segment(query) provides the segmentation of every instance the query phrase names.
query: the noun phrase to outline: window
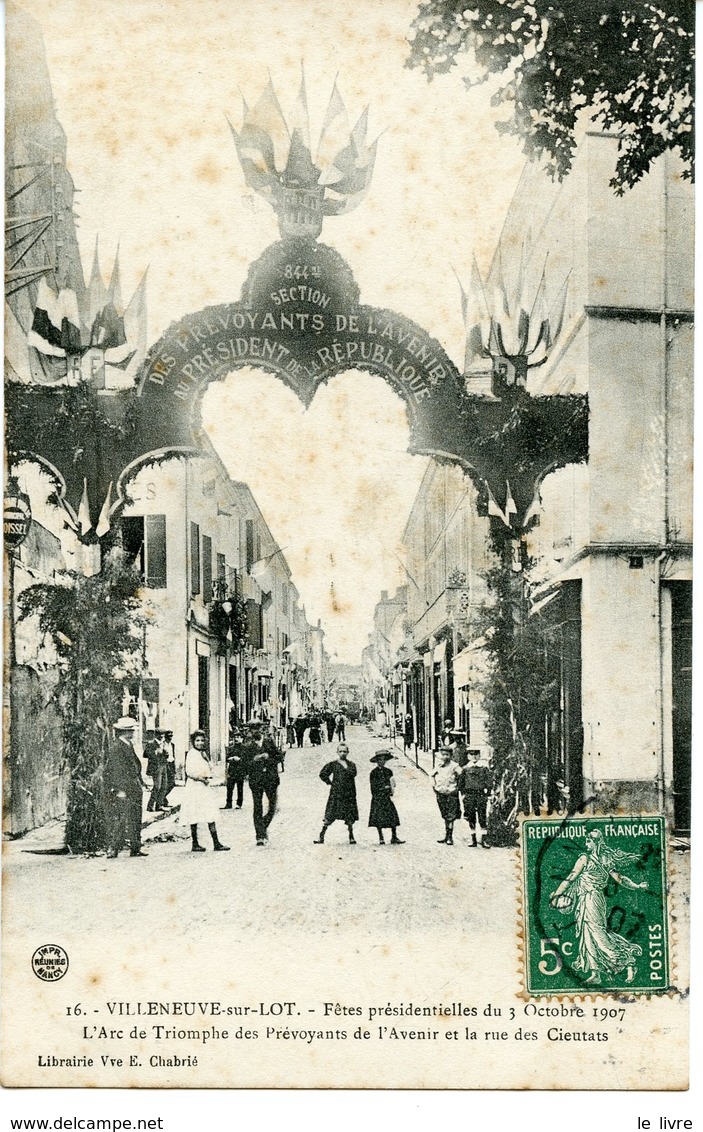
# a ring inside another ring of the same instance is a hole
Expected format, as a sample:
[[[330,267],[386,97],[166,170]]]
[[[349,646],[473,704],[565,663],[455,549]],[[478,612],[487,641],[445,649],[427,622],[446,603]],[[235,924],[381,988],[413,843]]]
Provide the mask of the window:
[[[190,527],[190,568],[191,592],[194,596],[200,593],[201,585],[200,554],[200,529],[197,523],[191,522]]]
[[[148,516],[127,516],[122,518],[122,541],[125,552],[139,571],[146,586],[150,588],[166,588],[167,582],[166,557],[166,517],[162,515],[150,515]]]
[[[202,541],[202,587],[203,601],[206,605],[211,602],[213,597],[212,558],[212,539],[208,536],[204,535]]]
[[[217,552],[216,559],[216,564],[217,578],[219,582],[224,583],[226,580],[226,562],[225,555]]]

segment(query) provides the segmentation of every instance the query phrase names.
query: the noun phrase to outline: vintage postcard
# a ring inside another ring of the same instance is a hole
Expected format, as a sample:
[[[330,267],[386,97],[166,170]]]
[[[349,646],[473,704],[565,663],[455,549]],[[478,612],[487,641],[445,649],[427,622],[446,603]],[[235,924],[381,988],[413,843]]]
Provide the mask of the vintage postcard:
[[[689,874],[691,823],[693,329],[693,2],[506,2],[250,0],[11,0],[6,9],[3,896],[1,1084],[12,1087],[686,1090],[688,1086]]]

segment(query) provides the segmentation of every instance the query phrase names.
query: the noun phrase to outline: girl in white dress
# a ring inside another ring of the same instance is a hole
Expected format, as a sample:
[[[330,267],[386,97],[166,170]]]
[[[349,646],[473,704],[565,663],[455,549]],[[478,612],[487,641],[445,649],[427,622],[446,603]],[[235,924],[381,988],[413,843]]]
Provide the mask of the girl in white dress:
[[[188,752],[185,761],[186,783],[179,818],[181,824],[190,825],[193,852],[202,852],[206,849],[198,843],[197,827],[198,823],[207,823],[212,838],[214,851],[228,851],[229,847],[221,843],[217,834],[216,821],[219,810],[216,799],[210,788],[210,781],[212,777],[211,763],[206,749],[206,734],[200,730],[192,733]]]

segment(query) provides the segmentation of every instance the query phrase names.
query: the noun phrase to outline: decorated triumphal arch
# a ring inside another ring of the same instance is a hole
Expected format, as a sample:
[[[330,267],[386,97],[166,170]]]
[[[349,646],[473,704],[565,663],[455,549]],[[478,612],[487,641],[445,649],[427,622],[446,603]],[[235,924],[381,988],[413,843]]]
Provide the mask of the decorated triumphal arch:
[[[242,128],[232,133],[245,180],[276,212],[281,236],[250,267],[239,298],[180,317],[134,366],[126,314],[119,309],[117,286],[105,293],[96,263],[86,304],[71,290],[37,294],[32,332],[35,367],[30,380],[9,382],[6,401],[6,440],[11,465],[28,458],[48,469],[58,487],[56,497],[79,541],[89,547],[82,562],[85,575],[111,569],[111,555],[97,552],[110,547],[119,532],[131,477],[146,464],[201,453],[206,447],[200,421],[201,403],[206,388],[241,366],[277,376],[309,407],[319,387],[341,372],[365,370],[387,381],[407,407],[411,452],[457,463],[475,483],[479,510],[490,517],[497,559],[496,618],[503,619],[495,638],[503,643],[503,702],[495,707],[496,719],[505,715],[506,749],[495,764],[496,779],[506,783],[506,837],[511,839],[515,805],[526,806],[518,795],[526,750],[517,703],[539,701],[540,689],[521,687],[534,667],[526,655],[518,664],[512,642],[526,624],[524,533],[535,515],[539,483],[549,470],[588,459],[588,407],[585,395],[534,396],[528,391],[530,370],[546,363],[562,331],[568,281],[547,308],[544,277],[532,297],[520,286],[492,307],[475,263],[470,296],[463,295],[467,337],[464,373],[459,370],[438,341],[402,313],[365,305],[350,264],[320,239],[325,218],[350,211],[363,199],[373,172],[376,144],[367,142],[365,113],[345,137],[340,136],[341,101],[335,87],[314,163],[305,114],[289,131],[270,83],[257,105],[245,111]],[[272,135],[289,138],[283,160]],[[237,419],[228,422],[230,435],[236,438]]]
[[[86,346],[69,322],[54,329],[64,346],[66,380],[52,385],[12,385],[7,398],[8,445],[12,461],[28,455],[44,464],[58,481],[61,501],[74,522],[82,505],[83,521],[75,525],[81,540],[96,543],[120,512],[129,475],[144,462],[175,453],[197,452],[201,446],[200,401],[207,386],[240,366],[251,366],[278,376],[308,406],[319,387],[339,372],[361,369],[380,375],[406,403],[410,427],[410,452],[454,460],[470,474],[479,490],[479,506],[498,518],[501,534],[516,538],[530,515],[539,481],[549,469],[587,458],[587,403],[582,396],[533,397],[526,391],[528,370],[545,362],[560,332],[563,313],[546,311],[542,293],[490,311],[479,276],[467,327],[473,355],[492,371],[490,391],[480,396],[467,392],[465,379],[442,346],[420,326],[396,312],[364,305],[350,265],[332,248],[319,241],[324,217],[349,211],[363,199],[372,176],[377,144],[367,141],[365,113],[342,142],[338,141],[339,95],[334,90],[315,162],[311,158],[307,122],[289,132],[270,83],[258,103],[246,112],[241,130],[231,129],[245,179],[276,210],[282,239],[268,247],[250,268],[240,299],[183,316],[151,347],[132,387],[111,391],[97,386],[79,355],[95,347],[93,332]],[[290,139],[282,171],[272,135],[284,129]],[[495,501],[510,498],[504,512]]]

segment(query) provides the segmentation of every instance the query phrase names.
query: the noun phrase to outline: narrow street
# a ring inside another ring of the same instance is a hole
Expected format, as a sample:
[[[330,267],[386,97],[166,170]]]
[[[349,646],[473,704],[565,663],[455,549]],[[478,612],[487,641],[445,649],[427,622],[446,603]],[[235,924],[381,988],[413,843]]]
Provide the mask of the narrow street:
[[[385,744],[359,724],[346,729],[351,757],[358,767],[357,790],[360,818],[355,830],[357,845],[348,844],[346,827],[338,822],[329,828],[325,845],[316,845],[328,789],[318,778],[320,768],[335,755],[335,743],[289,750],[268,846],[256,847],[248,786],[242,810],[222,811],[217,831],[232,852],[214,854],[206,830],[200,838],[208,853],[191,854],[188,830],[179,825],[176,814],[152,823],[143,833],[148,859],[53,856],[33,853],[31,837],[6,845],[6,919],[19,933],[49,923],[55,933],[73,929],[85,918],[92,933],[113,935],[132,931],[138,917],[142,939],[192,932],[198,935],[209,927],[228,930],[235,940],[253,934],[354,932],[365,928],[402,934],[430,931],[500,932],[501,925],[515,930],[515,855],[511,850],[471,848],[468,823],[457,822],[454,848],[437,843],[444,831],[428,776],[399,754],[393,767],[403,846],[378,846],[376,829],[368,829],[370,756]],[[179,787],[175,789],[170,800],[178,804]],[[224,785],[217,787],[224,805]]]

